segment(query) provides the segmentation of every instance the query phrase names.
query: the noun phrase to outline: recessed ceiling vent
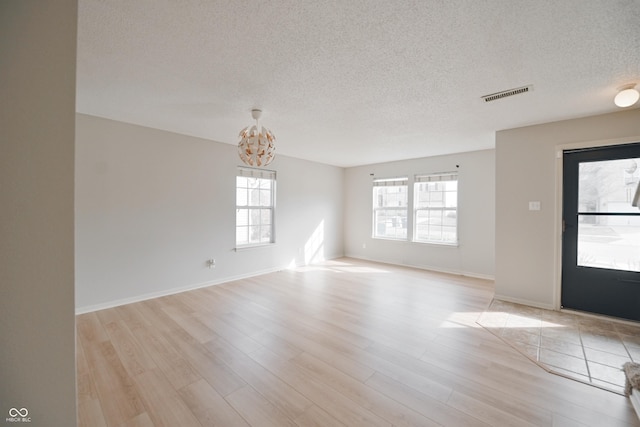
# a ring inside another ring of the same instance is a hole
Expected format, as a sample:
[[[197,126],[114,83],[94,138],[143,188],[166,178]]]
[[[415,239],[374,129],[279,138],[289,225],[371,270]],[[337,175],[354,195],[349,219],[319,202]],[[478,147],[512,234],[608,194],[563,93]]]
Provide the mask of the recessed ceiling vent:
[[[511,96],[526,93],[533,89],[532,84],[527,86],[521,87],[507,90],[487,95],[480,97],[486,102],[494,101],[500,99]]]

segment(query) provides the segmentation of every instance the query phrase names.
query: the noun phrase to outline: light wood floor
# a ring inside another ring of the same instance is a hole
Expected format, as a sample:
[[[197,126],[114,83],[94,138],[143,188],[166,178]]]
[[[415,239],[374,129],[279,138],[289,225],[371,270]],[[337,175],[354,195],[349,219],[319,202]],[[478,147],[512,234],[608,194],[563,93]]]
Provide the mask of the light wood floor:
[[[640,426],[629,401],[622,396],[548,373],[475,323],[494,295],[492,282],[342,258],[316,267],[281,272],[77,316],[77,351],[79,426],[88,426],[386,426]]]

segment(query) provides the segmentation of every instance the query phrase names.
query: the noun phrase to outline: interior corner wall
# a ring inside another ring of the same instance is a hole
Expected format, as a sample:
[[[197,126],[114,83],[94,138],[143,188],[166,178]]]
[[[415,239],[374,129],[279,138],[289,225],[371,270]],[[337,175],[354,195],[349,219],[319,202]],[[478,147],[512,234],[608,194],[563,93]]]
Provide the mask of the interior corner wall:
[[[275,232],[275,245],[235,251],[235,187],[237,168],[240,163],[235,146],[86,115],[78,114],[76,133],[76,311],[84,312],[286,268],[292,265],[303,265],[319,259],[343,256],[342,215],[344,169],[279,155],[267,168],[277,172]],[[216,259],[216,268],[208,269],[206,261]]]
[[[73,0],[8,1],[0,1],[0,164],[0,343],[0,419],[3,425],[23,425],[49,427],[67,427],[76,425],[75,318],[74,311],[74,145],[77,2]]]
[[[345,173],[345,252],[347,256],[394,264],[407,265],[426,269],[491,279],[494,275],[494,243],[495,239],[494,210],[495,172],[494,149],[415,159],[348,168]],[[417,174],[444,172],[455,170],[459,171],[458,194],[458,224],[459,246],[449,246],[372,238],[372,173],[376,178],[406,176],[410,177]]]
[[[608,141],[640,136],[640,109],[633,109],[619,112],[501,131],[496,134],[496,298],[524,303],[545,308],[558,308],[559,302],[557,297],[560,284],[557,275],[560,259],[560,246],[558,230],[561,210],[558,199],[558,161],[557,154],[563,145],[600,141],[604,144]],[[529,201],[539,201],[542,208],[538,211],[529,211]]]

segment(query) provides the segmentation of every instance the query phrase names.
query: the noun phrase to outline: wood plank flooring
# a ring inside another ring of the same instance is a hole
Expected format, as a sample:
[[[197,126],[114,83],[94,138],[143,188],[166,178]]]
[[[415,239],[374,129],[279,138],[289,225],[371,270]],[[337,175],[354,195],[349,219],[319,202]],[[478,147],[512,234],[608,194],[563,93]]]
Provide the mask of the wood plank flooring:
[[[115,426],[451,426],[640,426],[630,402],[622,396],[548,373],[475,323],[494,295],[492,282],[346,258],[319,265],[271,274],[77,316],[78,424],[86,427]]]

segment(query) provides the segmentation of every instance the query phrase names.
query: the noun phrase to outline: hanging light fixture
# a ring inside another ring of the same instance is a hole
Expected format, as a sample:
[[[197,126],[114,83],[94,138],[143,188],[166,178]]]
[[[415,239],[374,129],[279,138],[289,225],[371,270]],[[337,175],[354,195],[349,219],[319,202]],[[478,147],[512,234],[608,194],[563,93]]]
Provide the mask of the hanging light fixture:
[[[615,96],[614,101],[615,105],[619,107],[627,107],[631,106],[637,102],[640,98],[640,94],[637,89],[635,89],[636,83],[624,86],[620,88],[618,94]]]
[[[273,161],[275,154],[275,136],[271,131],[259,125],[258,121],[263,111],[254,108],[251,112],[253,117],[256,121],[255,125],[244,128],[239,134],[240,140],[238,144],[238,153],[241,160],[246,164],[250,166],[265,166]]]

